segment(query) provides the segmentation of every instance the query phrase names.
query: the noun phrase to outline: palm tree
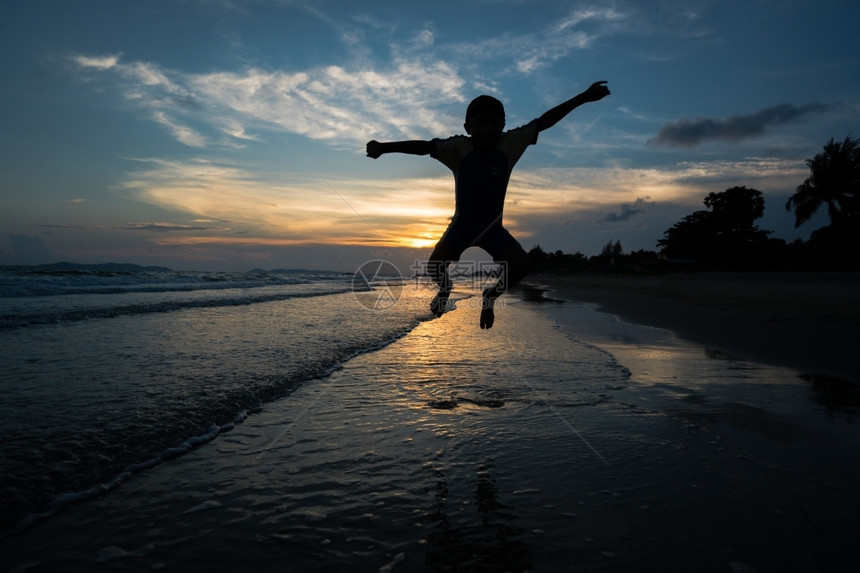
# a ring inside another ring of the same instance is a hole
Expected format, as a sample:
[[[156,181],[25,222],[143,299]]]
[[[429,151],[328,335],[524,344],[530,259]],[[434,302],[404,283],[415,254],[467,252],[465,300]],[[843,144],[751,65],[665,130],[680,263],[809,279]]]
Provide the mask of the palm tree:
[[[794,210],[796,218],[795,227],[799,227],[813,216],[823,204],[827,205],[829,216],[832,224],[840,224],[850,217],[860,213],[860,150],[860,140],[847,136],[843,142],[836,142],[832,137],[823,148],[823,152],[818,154],[812,159],[806,160],[812,174],[799,186],[794,194],[786,203],[786,211]]]

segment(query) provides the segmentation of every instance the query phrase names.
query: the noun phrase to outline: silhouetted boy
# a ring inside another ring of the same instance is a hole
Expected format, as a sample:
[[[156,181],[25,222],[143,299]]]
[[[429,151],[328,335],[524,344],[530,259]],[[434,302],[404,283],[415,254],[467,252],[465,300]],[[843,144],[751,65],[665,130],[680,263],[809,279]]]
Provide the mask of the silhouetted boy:
[[[538,133],[551,127],[580,105],[602,99],[610,93],[605,81],[598,81],[580,94],[546,112],[542,116],[519,128],[505,131],[505,111],[501,101],[487,95],[478,96],[470,103],[466,112],[464,127],[469,137],[460,135],[445,139],[417,140],[381,143],[374,140],[366,143],[367,156],[375,159],[386,153],[402,153],[418,155],[430,155],[452,169],[455,179],[455,213],[447,229],[435,247],[428,262],[428,272],[440,289],[431,303],[431,311],[439,317],[447,309],[452,283],[447,269],[449,264],[457,261],[467,248],[477,246],[487,251],[502,268],[502,275],[494,285],[483,291],[480,327],[487,330],[494,325],[494,301],[506,290],[521,280],[529,271],[529,255],[501,224],[506,191],[512,169],[527,147],[537,142]]]

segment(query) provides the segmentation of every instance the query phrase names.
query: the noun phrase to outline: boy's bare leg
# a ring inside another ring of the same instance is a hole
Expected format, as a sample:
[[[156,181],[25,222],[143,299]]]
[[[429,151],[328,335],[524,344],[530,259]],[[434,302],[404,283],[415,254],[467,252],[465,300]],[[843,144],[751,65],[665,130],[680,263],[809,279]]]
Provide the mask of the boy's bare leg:
[[[431,274],[435,283],[439,286],[439,290],[432,300],[430,306],[431,313],[438,317],[442,316],[449,308],[449,296],[452,289],[452,286],[449,274],[447,270],[448,262],[436,261],[430,265],[432,269]]]
[[[440,289],[440,290],[433,298],[430,305],[430,312],[439,318],[445,311],[449,310],[449,299],[450,291],[445,291]]]
[[[494,321],[494,305],[499,296],[526,276],[530,267],[530,260],[527,253],[515,240],[500,253],[493,253],[494,261],[503,264],[503,273],[494,286],[488,288],[483,291],[481,307],[480,325],[481,329],[489,329],[493,327]]]
[[[430,306],[430,312],[439,318],[443,313],[450,309],[449,302],[449,296],[453,286],[448,271],[449,263],[459,260],[459,252],[455,249],[448,245],[441,239],[437,244],[428,262],[428,273],[431,277],[434,283],[438,285],[439,290],[432,300]]]

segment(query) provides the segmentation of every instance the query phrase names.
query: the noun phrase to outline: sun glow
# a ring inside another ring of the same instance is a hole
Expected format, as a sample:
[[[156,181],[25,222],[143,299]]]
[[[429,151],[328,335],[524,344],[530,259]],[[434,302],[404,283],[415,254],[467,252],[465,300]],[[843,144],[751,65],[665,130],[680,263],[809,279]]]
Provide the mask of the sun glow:
[[[438,237],[432,238],[419,237],[415,238],[406,238],[406,245],[411,247],[420,249],[429,248],[435,246],[436,242],[438,241]]]
[[[453,186],[449,176],[392,179],[346,178],[333,181],[338,191],[313,177],[279,174],[274,181],[244,167],[194,158],[186,161],[138,160],[143,168],[131,174],[120,188],[137,199],[189,217],[188,221],[205,220],[213,225],[188,225],[186,221],[173,221],[170,226],[136,223],[134,229],[147,228],[162,233],[149,239],[152,244],[163,246],[234,246],[247,248],[307,245],[334,245],[423,250],[432,248],[444,232],[454,209]],[[512,178],[507,197],[505,225],[521,241],[534,236],[550,221],[596,218],[623,205],[645,200],[650,204],[672,201],[697,203],[704,194],[702,166],[689,164],[670,171],[613,167],[585,169],[540,169],[517,173]],[[746,166],[748,170],[761,165],[761,161]]]

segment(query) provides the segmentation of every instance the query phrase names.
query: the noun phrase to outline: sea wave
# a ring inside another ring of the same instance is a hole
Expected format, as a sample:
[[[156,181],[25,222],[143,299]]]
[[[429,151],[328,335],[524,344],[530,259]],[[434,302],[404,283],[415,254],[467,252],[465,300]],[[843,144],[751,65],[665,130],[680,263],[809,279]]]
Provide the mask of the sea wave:
[[[47,267],[0,268],[0,329],[141,314],[161,313],[187,309],[238,306],[285,300],[292,298],[330,295],[353,290],[351,276],[336,272],[280,270],[270,271],[256,270],[245,273],[225,272],[183,272],[160,268],[126,269],[124,265],[90,268],[53,266]]]
[[[0,269],[0,298],[36,297],[65,295],[182,292],[202,290],[219,290],[235,288],[249,289],[273,286],[310,284],[322,282],[336,282],[347,283],[352,277],[337,272],[277,270],[271,271],[256,270],[245,273],[225,272],[205,272],[160,270],[107,270],[99,268],[50,269],[12,267]]]
[[[351,290],[345,286],[340,288],[328,288],[306,292],[250,293],[213,298],[209,297],[180,300],[171,299],[148,302],[98,306],[87,306],[71,308],[39,308],[38,312],[7,312],[0,315],[0,329],[8,328],[96,319],[113,318],[121,316],[169,312],[188,309],[239,306],[280,301],[296,298],[302,298],[340,294]]]

